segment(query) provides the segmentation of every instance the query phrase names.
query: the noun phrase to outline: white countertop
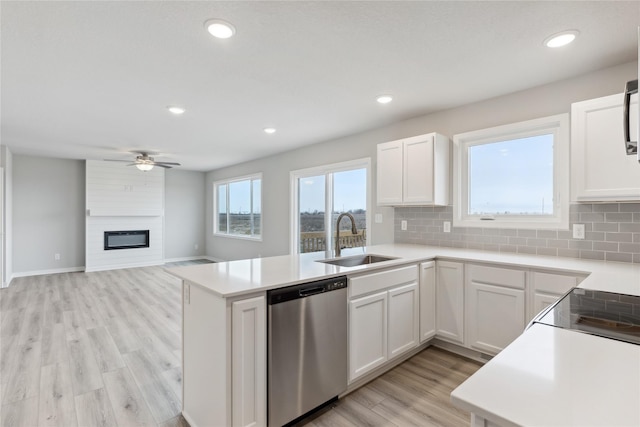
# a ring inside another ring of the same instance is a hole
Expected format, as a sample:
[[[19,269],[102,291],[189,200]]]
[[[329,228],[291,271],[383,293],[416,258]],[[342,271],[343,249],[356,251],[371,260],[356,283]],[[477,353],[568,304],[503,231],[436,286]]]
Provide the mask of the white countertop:
[[[324,252],[253,259],[172,268],[166,269],[169,273],[202,287],[223,298],[233,297],[340,275],[352,275],[397,265],[438,258],[468,262],[479,262],[494,263],[518,267],[557,270],[590,275],[580,285],[580,287],[634,295],[640,295],[640,264],[582,260],[569,258],[489,252],[408,244],[390,244],[366,247],[366,253],[398,257],[398,259],[369,265],[350,267],[340,267],[316,261],[329,257]],[[343,250],[343,256],[362,254],[363,248]]]
[[[502,426],[640,426],[640,346],[539,324],[535,324],[451,393],[451,400],[455,405],[495,422]]]

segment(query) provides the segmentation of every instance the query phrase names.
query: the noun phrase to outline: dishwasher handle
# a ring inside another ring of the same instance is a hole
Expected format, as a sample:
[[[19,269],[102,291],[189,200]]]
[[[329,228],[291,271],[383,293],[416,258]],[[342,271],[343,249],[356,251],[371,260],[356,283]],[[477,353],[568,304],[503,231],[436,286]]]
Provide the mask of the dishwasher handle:
[[[299,291],[299,296],[302,297],[306,297],[314,295],[325,292],[325,287],[323,286],[316,286],[316,287],[301,289]]]

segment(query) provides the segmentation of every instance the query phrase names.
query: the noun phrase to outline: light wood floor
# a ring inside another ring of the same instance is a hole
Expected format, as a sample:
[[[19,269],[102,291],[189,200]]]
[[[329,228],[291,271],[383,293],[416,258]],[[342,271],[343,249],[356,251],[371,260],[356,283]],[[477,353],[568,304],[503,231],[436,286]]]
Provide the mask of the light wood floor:
[[[91,273],[74,273],[16,278],[9,288],[0,290],[0,426],[140,426],[183,427],[187,425],[181,416],[181,302],[180,281],[164,272],[160,266]],[[345,398],[332,409],[308,422],[309,426],[348,426],[469,425],[468,415],[449,405],[449,392],[478,368],[479,364],[437,349],[430,348]]]

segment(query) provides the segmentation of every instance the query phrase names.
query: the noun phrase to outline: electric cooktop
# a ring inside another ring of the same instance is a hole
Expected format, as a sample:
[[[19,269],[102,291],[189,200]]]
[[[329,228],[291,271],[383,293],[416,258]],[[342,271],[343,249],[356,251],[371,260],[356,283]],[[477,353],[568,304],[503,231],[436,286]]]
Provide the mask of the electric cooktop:
[[[629,295],[578,288],[574,288],[548,309],[542,312],[533,322],[576,331],[640,345],[640,296]]]

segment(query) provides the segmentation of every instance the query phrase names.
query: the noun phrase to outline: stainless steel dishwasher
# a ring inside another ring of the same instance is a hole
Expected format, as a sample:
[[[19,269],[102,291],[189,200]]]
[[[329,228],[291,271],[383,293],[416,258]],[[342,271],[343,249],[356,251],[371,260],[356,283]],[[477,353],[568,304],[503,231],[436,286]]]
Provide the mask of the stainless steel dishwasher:
[[[339,277],[268,291],[268,426],[275,427],[287,424],[335,399],[338,395],[346,390],[347,384],[347,282],[346,277]]]

